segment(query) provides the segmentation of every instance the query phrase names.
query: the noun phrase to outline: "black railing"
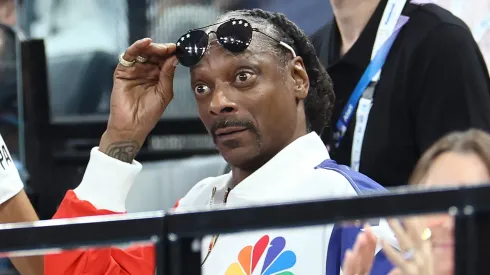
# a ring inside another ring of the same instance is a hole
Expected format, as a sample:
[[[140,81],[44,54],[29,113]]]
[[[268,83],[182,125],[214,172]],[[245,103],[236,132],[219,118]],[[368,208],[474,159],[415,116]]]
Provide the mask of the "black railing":
[[[66,220],[41,221],[32,226],[26,224],[0,226],[0,252],[82,247],[139,241],[157,241],[157,272],[166,275],[200,274],[201,253],[195,244],[205,235],[219,233],[227,233],[270,228],[299,227],[373,218],[423,214],[450,211],[455,216],[456,222],[455,240],[456,248],[456,275],[468,275],[485,274],[487,268],[486,261],[486,250],[490,244],[490,201],[490,185],[463,187],[434,190],[395,190],[391,193],[357,197],[244,208],[164,215],[160,212],[152,212],[114,216],[94,217]]]
[[[164,213],[159,211],[153,212],[145,212],[132,214],[85,217],[70,219],[45,220],[29,223],[10,224],[0,225],[0,253],[24,251],[29,255],[29,251],[36,251],[38,254],[44,250],[50,251],[54,249],[72,249],[86,247],[93,247],[112,246],[120,244],[139,242],[150,242],[157,243],[162,234],[164,218]]]
[[[255,207],[251,208],[231,209],[194,213],[188,213],[168,215],[166,224],[170,233],[185,237],[219,233],[224,233],[269,228],[280,228],[294,226],[305,226],[362,219],[442,212],[447,212],[449,208],[462,210],[467,206],[483,211],[490,211],[490,186],[466,187],[424,190],[416,190],[405,188],[393,190],[389,193],[374,194],[367,196],[361,196],[320,201],[313,201],[290,204],[281,204]]]
[[[200,274],[200,251],[193,250],[192,244],[206,235],[220,233],[227,233],[272,228],[298,227],[383,217],[425,214],[451,211],[456,220],[455,242],[456,250],[455,265],[456,275],[463,275],[484,274],[488,268],[485,262],[486,253],[484,249],[490,244],[490,184],[485,186],[449,188],[433,190],[414,190],[402,189],[394,190],[390,193],[322,201],[316,201],[238,209],[230,209],[197,213],[191,213],[167,215],[164,224],[166,230],[163,236],[164,252],[167,252],[163,264],[167,269],[167,274]]]

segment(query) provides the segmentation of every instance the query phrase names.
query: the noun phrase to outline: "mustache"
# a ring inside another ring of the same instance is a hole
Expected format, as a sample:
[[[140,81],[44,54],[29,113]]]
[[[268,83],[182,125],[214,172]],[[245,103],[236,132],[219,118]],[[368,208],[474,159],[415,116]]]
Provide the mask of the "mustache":
[[[222,128],[233,127],[243,127],[257,134],[258,132],[257,128],[256,127],[252,121],[248,120],[243,120],[231,118],[221,118],[216,120],[215,120],[210,129],[210,132],[213,137],[217,137],[215,133],[218,129]]]

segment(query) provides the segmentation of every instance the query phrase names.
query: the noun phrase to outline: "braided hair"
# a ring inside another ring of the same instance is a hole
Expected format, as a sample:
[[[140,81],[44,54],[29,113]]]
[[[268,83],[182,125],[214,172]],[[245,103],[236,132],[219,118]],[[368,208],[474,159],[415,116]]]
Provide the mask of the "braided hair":
[[[285,42],[293,48],[298,56],[302,57],[310,82],[308,94],[304,102],[308,131],[314,131],[320,135],[329,122],[335,99],[335,96],[331,79],[317,57],[314,46],[308,36],[294,23],[286,18],[284,14],[266,11],[259,9],[253,9],[251,10],[241,10],[231,11],[223,15],[223,17],[235,16],[248,17],[260,24],[264,24],[263,28],[272,27],[282,37],[281,41]],[[288,52],[284,49],[283,52]]]

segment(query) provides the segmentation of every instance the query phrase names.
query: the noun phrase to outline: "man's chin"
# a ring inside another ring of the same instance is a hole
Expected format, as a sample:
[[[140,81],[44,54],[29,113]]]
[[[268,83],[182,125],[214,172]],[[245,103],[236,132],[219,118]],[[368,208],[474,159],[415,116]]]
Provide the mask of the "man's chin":
[[[254,149],[256,148],[251,148],[248,146],[246,147],[242,146],[230,148],[231,147],[224,147],[218,146],[218,149],[221,155],[231,166],[236,167],[241,167],[245,165],[255,158],[256,158],[257,154],[257,153]]]
[[[224,159],[228,162],[232,161],[236,159],[244,158],[245,157],[248,150],[244,147],[238,146],[234,147],[230,147],[221,145],[217,145],[217,148],[220,153]]]
[[[220,153],[224,156],[226,155],[241,154],[246,154],[247,150],[247,148],[251,147],[250,143],[243,139],[233,139],[219,138],[215,138],[214,141],[215,144]]]

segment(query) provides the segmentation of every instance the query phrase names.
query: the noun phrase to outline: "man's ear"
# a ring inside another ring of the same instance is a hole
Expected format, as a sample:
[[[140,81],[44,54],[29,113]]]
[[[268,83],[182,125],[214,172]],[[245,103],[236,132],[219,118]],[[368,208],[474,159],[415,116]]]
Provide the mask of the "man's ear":
[[[291,73],[294,83],[294,87],[295,95],[298,100],[302,100],[306,98],[308,94],[309,88],[309,78],[304,65],[302,58],[298,56],[293,59],[291,65],[292,63]]]

